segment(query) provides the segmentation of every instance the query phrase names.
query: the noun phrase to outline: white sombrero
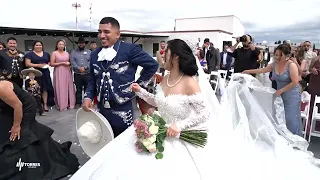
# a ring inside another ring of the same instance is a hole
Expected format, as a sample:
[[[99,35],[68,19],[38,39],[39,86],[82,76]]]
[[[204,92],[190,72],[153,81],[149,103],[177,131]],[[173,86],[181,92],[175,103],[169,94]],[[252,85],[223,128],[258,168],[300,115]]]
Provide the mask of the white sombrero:
[[[28,76],[29,73],[34,73],[36,77],[42,76],[42,72],[32,67],[31,68],[25,69],[21,71],[21,74],[25,76]]]
[[[92,157],[107,144],[114,139],[114,135],[111,126],[106,118],[103,116],[98,112],[94,110],[91,110],[91,112],[85,112],[82,108],[77,111],[76,118],[76,123],[77,135],[81,146],[85,153],[90,157]]]

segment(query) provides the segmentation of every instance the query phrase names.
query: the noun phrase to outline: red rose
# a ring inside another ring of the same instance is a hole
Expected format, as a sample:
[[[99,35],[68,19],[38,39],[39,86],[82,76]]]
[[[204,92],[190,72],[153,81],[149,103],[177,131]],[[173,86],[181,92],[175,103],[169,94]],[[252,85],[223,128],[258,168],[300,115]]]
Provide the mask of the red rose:
[[[161,50],[160,53],[161,55],[164,54],[164,50]]]

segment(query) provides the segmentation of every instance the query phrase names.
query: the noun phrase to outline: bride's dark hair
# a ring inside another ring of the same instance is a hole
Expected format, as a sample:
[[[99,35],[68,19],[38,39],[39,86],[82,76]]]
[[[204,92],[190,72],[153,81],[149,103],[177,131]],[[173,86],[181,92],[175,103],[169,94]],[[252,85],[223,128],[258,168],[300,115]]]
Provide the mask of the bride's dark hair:
[[[198,75],[198,68],[196,63],[196,59],[191,49],[187,44],[187,43],[180,39],[174,39],[167,42],[167,49],[170,49],[171,53],[171,59],[175,55],[179,57],[179,67],[180,71],[186,75],[193,76]]]

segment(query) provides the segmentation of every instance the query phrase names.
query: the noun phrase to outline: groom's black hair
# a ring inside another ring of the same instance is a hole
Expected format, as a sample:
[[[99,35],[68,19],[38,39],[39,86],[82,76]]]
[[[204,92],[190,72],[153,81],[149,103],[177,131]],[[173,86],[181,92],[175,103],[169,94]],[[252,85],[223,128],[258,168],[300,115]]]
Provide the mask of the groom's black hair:
[[[120,30],[120,25],[118,21],[119,20],[114,19],[116,18],[110,17],[106,17],[102,18],[99,24],[111,24],[111,26]]]

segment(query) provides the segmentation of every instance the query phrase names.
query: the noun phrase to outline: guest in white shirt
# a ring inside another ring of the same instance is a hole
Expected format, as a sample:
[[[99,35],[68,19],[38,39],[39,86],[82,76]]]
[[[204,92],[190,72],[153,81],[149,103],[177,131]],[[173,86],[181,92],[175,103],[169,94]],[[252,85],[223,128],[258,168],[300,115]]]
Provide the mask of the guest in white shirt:
[[[220,66],[221,64],[220,69],[225,70],[230,70],[232,61],[232,56],[228,55],[227,49],[231,48],[230,47],[226,45],[225,47],[224,45],[224,51],[220,53],[221,60],[220,64]]]
[[[223,52],[220,53],[221,60],[220,65],[220,69],[223,70],[227,70],[227,79],[230,75],[230,74],[229,70],[231,69],[231,65],[233,60],[233,57],[227,54],[229,53],[227,51],[230,47],[226,45],[225,47],[224,45],[224,49]]]
[[[306,61],[306,67],[307,71],[305,73],[305,77],[303,77],[303,80],[307,83],[309,83],[310,77],[309,67],[311,63],[312,59],[313,59],[318,56],[317,55],[315,52],[314,53],[311,47],[311,42],[309,41],[305,41],[303,44],[303,46],[305,50],[304,58]],[[308,88],[306,88],[306,91],[308,91]]]
[[[266,67],[270,61],[270,55],[269,48],[266,48],[264,52],[263,53],[263,63],[262,68]]]

